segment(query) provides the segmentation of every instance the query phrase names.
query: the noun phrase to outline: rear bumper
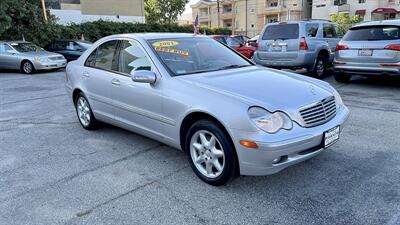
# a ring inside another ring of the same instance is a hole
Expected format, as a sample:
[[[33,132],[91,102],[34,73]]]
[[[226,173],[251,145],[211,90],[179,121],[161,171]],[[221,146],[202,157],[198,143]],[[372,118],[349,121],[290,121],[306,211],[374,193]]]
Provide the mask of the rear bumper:
[[[273,57],[266,59],[261,59],[259,56],[257,50],[254,54],[254,60],[256,64],[258,64],[269,67],[290,68],[296,67],[303,68],[312,68],[315,63],[316,57],[316,53],[314,52],[302,52],[300,51],[297,56],[298,57],[292,58],[277,57]],[[275,53],[278,54],[280,53]]]
[[[251,140],[256,142],[259,148],[257,149],[246,148],[238,144],[235,144],[239,160],[240,170],[240,175],[249,175],[258,176],[273,174],[278,172],[292,165],[302,162],[315,156],[324,151],[323,142],[324,132],[337,126],[340,126],[340,130],[342,130],[344,122],[346,121],[349,115],[349,111],[347,107],[343,106],[334,118],[328,122],[319,126],[311,128],[303,128],[296,124],[294,126],[292,130],[288,131],[283,130],[275,134],[270,135],[263,132],[253,133],[247,133],[235,130],[233,139],[238,143],[238,140]],[[281,161],[275,164],[273,160],[280,157],[282,157]]]
[[[343,62],[339,62],[340,63],[347,63],[345,64],[335,64],[336,62],[334,62],[334,70],[338,73],[343,73],[353,75],[377,76],[399,76],[400,74],[400,63],[399,66],[383,66],[382,67],[380,63],[365,63]]]

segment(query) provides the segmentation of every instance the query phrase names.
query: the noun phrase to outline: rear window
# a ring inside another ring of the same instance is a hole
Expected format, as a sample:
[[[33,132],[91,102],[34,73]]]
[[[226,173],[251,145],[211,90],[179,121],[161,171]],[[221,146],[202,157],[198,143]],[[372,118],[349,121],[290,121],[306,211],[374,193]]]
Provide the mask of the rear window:
[[[359,27],[351,29],[347,32],[343,39],[343,40],[348,41],[369,41],[390,40],[395,40],[400,39],[400,27],[394,26],[369,26],[367,27]]]
[[[275,24],[277,25],[273,25],[267,26],[267,27],[263,35],[262,40],[275,40],[282,39],[280,40],[291,39],[297,39],[299,36],[299,25],[297,24]]]

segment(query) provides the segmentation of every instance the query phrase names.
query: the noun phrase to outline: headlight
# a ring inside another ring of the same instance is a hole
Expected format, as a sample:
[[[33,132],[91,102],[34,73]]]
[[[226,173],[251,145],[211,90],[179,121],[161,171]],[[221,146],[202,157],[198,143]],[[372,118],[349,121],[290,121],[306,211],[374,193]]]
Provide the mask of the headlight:
[[[250,119],[254,122],[257,127],[264,131],[268,133],[275,133],[279,131],[281,129],[285,129],[290,130],[292,127],[292,120],[285,113],[281,112],[276,112],[272,113],[260,107],[253,107],[249,108],[248,112]]]
[[[338,108],[340,108],[343,104],[342,98],[341,97],[339,93],[334,89],[333,88],[334,94],[333,92],[335,100]]]
[[[35,58],[34,56],[34,61],[39,62],[43,62],[47,61],[47,58],[44,58],[36,56]]]

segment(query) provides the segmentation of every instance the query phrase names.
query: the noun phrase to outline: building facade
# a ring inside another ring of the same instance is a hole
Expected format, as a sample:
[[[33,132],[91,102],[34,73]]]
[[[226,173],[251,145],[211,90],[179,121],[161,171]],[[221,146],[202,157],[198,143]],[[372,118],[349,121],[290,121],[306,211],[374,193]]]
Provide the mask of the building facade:
[[[218,27],[218,26],[232,29],[232,34],[244,34],[251,37],[260,33],[265,24],[272,22],[294,20],[307,19],[311,18],[311,14],[312,0],[219,0],[219,11],[218,8],[218,2],[215,0],[201,0],[192,6],[191,4],[193,21],[198,14],[199,18],[199,22],[201,26]]]
[[[361,17],[364,21],[393,19],[400,18],[400,0],[314,0],[312,6],[312,19],[329,19],[330,16],[334,14],[341,13],[347,14],[351,17],[357,15]]]
[[[78,23],[91,21],[95,21],[100,19],[105,20],[121,22],[145,22],[144,11],[144,0],[46,0],[46,4],[50,10],[51,13],[59,18],[59,24]]]

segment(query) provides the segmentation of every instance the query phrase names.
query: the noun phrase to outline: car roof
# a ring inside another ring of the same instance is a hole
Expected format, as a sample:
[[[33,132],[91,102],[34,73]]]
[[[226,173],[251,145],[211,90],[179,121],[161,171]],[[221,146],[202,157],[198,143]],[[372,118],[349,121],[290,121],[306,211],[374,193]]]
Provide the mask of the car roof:
[[[5,43],[10,44],[15,43],[19,44],[24,43],[30,43],[32,42],[24,41],[0,41],[0,43]]]
[[[157,39],[161,39],[166,38],[164,39],[173,38],[178,38],[197,37],[207,37],[203,35],[198,35],[187,33],[129,33],[127,34],[120,34],[108,36],[108,38],[127,38],[131,37],[132,38],[136,38],[146,40]]]
[[[391,25],[400,26],[400,20],[382,20],[380,21],[372,21],[364,22],[357,24],[354,26],[353,27],[353,28],[356,27],[370,26],[385,25]]]
[[[297,20],[285,21],[269,23],[268,22],[267,26],[270,25],[289,24],[298,24],[315,23],[320,23],[331,24],[335,24],[337,23],[328,20],[318,19],[308,19],[304,20]]]

